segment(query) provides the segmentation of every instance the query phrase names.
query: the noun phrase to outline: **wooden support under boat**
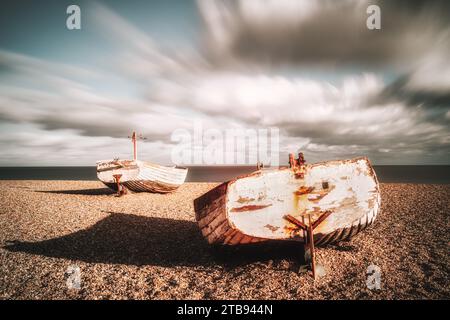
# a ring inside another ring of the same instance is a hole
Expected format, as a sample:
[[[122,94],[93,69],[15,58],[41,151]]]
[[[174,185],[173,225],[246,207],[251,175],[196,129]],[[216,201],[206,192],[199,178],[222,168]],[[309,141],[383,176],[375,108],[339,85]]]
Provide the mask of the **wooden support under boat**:
[[[120,183],[120,179],[122,176],[122,174],[114,174],[113,177],[116,183],[117,189],[117,196],[120,197],[126,194],[127,194],[127,190],[125,186],[124,185]]]
[[[306,232],[307,232],[307,238],[305,242],[305,253],[309,246],[311,258],[310,260],[312,273],[315,280],[316,276],[315,259],[314,239],[313,234],[314,229],[318,227],[332,212],[331,211],[327,211],[321,215],[316,221],[312,222],[311,215],[308,215],[309,222],[307,226],[302,222],[294,217],[288,214],[284,218],[291,223],[294,224]]]
[[[113,177],[116,183],[117,187],[117,196],[121,196],[121,192],[120,179],[122,175],[123,174],[113,174]]]
[[[312,273],[314,280],[316,277],[315,258],[314,243],[313,230],[313,226],[311,221],[311,217],[309,214],[308,219],[309,219],[308,234],[308,242],[310,247],[311,265]]]

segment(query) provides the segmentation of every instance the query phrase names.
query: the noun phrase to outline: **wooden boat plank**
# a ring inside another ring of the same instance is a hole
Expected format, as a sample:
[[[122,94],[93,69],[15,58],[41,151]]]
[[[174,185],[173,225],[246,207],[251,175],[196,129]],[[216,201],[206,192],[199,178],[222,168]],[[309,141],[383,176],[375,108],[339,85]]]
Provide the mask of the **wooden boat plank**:
[[[222,215],[222,219],[226,219],[225,211],[223,207],[216,207],[215,209],[211,211],[208,215],[198,221],[198,226],[199,224],[200,229],[202,229],[209,224],[213,222],[212,221]]]
[[[209,243],[213,243],[217,242],[217,240],[221,239],[224,233],[229,229],[230,229],[230,226],[227,220],[224,220],[222,224],[217,227],[217,228],[207,235],[204,234],[206,238],[207,238]]]
[[[214,230],[220,226],[224,221],[227,221],[226,217],[221,215],[217,215],[215,219],[213,219],[210,223],[206,225],[202,228],[201,229],[203,233],[204,234],[208,235]]]
[[[228,244],[235,245],[240,243],[240,242],[245,236],[244,234],[240,232],[236,232],[232,238],[228,241]]]
[[[225,211],[225,198],[227,187],[226,182],[214,188],[206,193],[200,197],[194,200],[194,208],[196,215],[197,222],[203,218],[211,212],[211,210],[215,210],[215,204],[222,206]]]

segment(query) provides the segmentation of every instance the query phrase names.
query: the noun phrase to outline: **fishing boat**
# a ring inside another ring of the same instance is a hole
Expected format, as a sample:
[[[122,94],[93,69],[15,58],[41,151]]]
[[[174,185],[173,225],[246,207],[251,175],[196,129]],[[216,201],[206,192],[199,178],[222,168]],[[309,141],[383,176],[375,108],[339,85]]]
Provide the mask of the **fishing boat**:
[[[133,160],[120,160],[118,159],[97,161],[97,178],[110,188],[120,193],[127,189],[136,192],[144,192],[165,193],[172,192],[185,182],[188,169],[174,166],[169,167],[151,163],[146,161],[137,160],[137,136],[134,131],[131,137],[133,144]]]
[[[376,217],[380,207],[380,194],[378,181],[368,158],[364,157],[347,160],[330,161],[311,164],[306,164],[301,153],[296,160],[291,153],[288,167],[260,169],[252,173],[221,184],[195,200],[194,205],[197,221],[203,235],[209,243],[231,245],[252,243],[270,240],[289,240],[322,245],[349,239],[371,225]]]

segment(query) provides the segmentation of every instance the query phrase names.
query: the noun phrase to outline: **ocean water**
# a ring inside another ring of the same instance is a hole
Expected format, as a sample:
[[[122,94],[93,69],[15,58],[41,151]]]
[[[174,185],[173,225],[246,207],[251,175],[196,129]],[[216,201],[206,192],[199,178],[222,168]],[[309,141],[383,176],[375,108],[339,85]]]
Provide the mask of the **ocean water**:
[[[374,169],[380,182],[391,183],[425,183],[446,184],[450,184],[450,165],[432,166],[388,166],[374,166]],[[0,167],[0,180],[97,180],[95,167],[61,167]],[[221,182],[230,180],[238,176],[250,173],[256,170],[254,166],[194,166],[196,167],[189,167],[187,182]]]

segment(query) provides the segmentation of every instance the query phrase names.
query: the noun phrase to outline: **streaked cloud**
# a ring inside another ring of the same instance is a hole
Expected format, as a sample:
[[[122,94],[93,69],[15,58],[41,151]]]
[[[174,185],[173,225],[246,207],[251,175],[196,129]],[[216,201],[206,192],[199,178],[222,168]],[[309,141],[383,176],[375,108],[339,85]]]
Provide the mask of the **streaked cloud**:
[[[205,39],[212,55],[219,61],[226,61],[231,57],[252,62],[256,60],[262,63],[293,63],[334,65],[338,64],[365,65],[372,64],[382,66],[388,64],[409,65],[428,52],[437,41],[449,42],[448,26],[450,4],[446,1],[426,1],[380,0],[376,1],[358,0],[331,1],[327,0],[255,0],[241,1],[199,0],[199,7],[207,27],[205,31]],[[379,5],[382,13],[382,31],[374,31],[366,29],[367,7],[373,4]]]

